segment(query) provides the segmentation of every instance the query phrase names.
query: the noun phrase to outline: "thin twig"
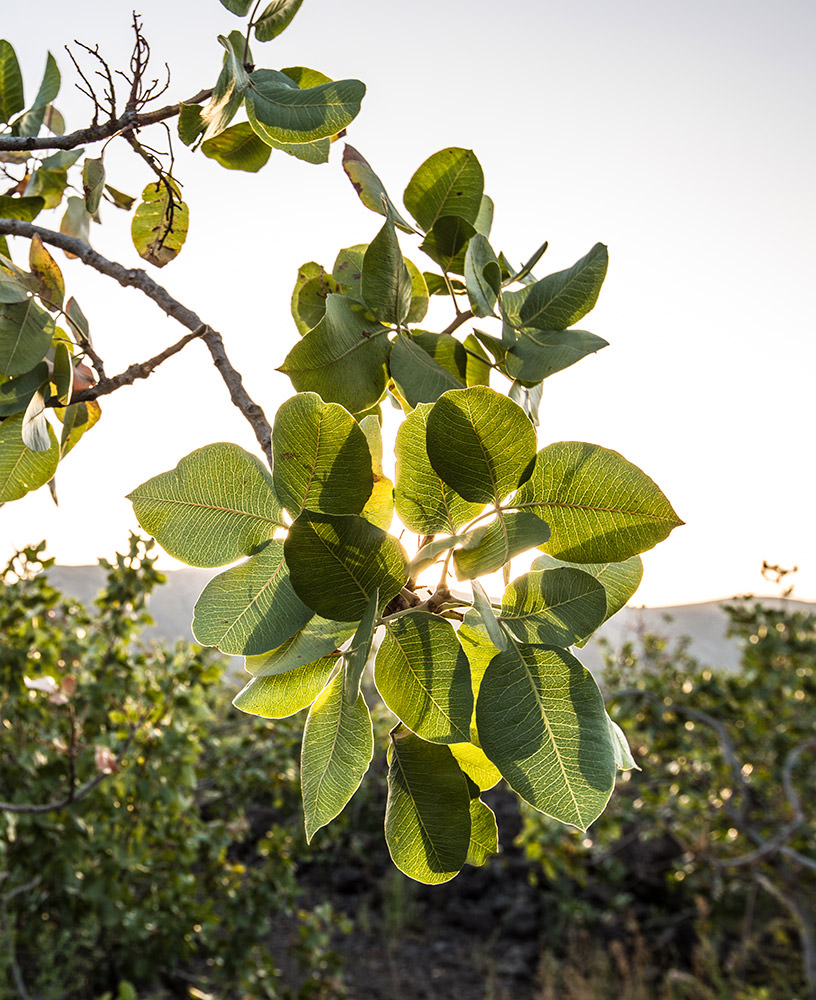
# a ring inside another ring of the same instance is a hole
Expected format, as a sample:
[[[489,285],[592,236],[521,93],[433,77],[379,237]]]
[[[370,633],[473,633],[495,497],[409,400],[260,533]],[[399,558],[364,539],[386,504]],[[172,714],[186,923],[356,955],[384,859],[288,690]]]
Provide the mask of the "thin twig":
[[[442,331],[442,335],[451,334],[459,327],[474,317],[473,311],[469,309],[460,313],[459,313],[446,329]]]
[[[229,392],[231,400],[249,423],[271,467],[272,463],[271,428],[263,410],[249,395],[243,386],[242,377],[229,360],[220,334],[203,322],[198,315],[171,296],[164,287],[159,285],[142,269],[129,269],[104,257],[81,240],[19,220],[0,219],[0,234],[22,236],[29,239],[38,234],[43,242],[71,252],[86,265],[119,282],[122,286],[136,288],[153,301],[169,316],[201,338],[207,346],[216,367]],[[203,326],[204,332],[198,333]]]
[[[71,149],[107,139],[128,130],[136,129],[178,116],[182,104],[200,104],[212,97],[212,88],[199,92],[188,100],[149,112],[139,113],[126,111],[118,117],[99,124],[94,123],[90,127],[60,136],[41,137],[0,135],[0,152],[13,151]]]
[[[208,328],[202,325],[198,329],[187,334],[178,341],[154,357],[144,362],[132,364],[126,370],[115,376],[103,379],[94,385],[71,396],[71,403],[85,402],[94,400],[101,396],[107,395],[126,385],[131,385],[137,380],[147,378],[161,363],[178,353],[192,340],[202,337]],[[60,406],[64,405],[55,398],[48,401],[48,406]]]

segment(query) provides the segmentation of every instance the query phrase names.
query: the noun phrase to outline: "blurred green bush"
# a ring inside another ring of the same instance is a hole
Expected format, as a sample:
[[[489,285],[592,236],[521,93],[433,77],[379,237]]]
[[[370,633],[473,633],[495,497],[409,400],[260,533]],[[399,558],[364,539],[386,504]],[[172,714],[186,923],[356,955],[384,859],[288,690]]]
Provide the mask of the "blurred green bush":
[[[302,844],[298,767],[299,727],[278,722],[273,737],[267,724],[232,711],[222,683],[224,662],[192,645],[142,647],[136,640],[149,619],[145,599],[163,579],[149,553],[152,544],[132,535],[128,553],[107,564],[107,584],[90,611],[66,599],[48,583],[44,544],[21,551],[6,567],[0,598],[0,865],[0,996],[92,1000],[104,994],[146,997],[205,995],[215,989],[219,999],[340,996],[337,957],[329,947],[330,908],[298,913],[293,859]],[[301,962],[297,985],[282,985],[271,951],[288,952],[281,928],[290,928],[294,939],[288,954]]]
[[[663,639],[649,634],[613,655],[608,649],[604,683],[610,713],[627,734],[641,771],[625,772],[607,810],[586,834],[570,832],[527,809],[522,837],[528,855],[542,864],[553,909],[548,941],[557,954],[581,927],[596,941],[609,943],[628,928],[631,940],[646,942],[652,997],[816,997],[816,815],[811,801],[816,769],[816,614],[744,600],[729,607],[731,632],[741,641],[742,668],[733,674],[702,666],[689,655],[685,641],[670,648]],[[660,982],[661,970],[673,969],[670,983]],[[687,981],[677,967],[689,969]]]

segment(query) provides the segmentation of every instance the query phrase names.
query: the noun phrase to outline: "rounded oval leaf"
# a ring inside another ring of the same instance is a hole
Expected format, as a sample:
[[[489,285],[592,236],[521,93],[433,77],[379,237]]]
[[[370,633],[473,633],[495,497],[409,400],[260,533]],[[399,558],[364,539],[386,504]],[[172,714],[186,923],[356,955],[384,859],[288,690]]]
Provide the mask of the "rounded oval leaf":
[[[386,622],[386,632],[377,654],[375,668],[375,683],[385,703],[406,726],[423,739],[440,743],[468,743],[473,704],[469,663],[452,626],[442,618],[425,612],[413,612]]]
[[[468,501],[498,504],[524,482],[532,472],[536,448],[536,437],[534,427],[520,406],[488,387],[477,386],[470,388],[445,392],[434,405],[427,419],[427,453],[431,464],[441,479]]]
[[[366,436],[352,415],[339,404],[325,403],[316,393],[299,393],[282,404],[276,415],[272,436],[274,459],[273,479],[280,502],[295,517],[304,509],[331,514],[356,514],[360,512],[371,494],[374,482],[371,457]]]
[[[551,539],[540,548],[557,558],[576,563],[618,562],[651,548],[682,523],[657,485],[643,472],[616,452],[595,445],[578,442],[558,442],[539,451],[531,478],[518,491],[515,503],[529,505],[551,528]]]
[[[271,475],[259,460],[238,446],[230,443],[217,443],[200,448],[182,459],[176,468],[151,479],[129,494],[139,524],[155,538],[169,554],[192,566],[209,567],[224,565],[252,553],[272,538],[275,529],[284,526],[282,510],[275,496]]]
[[[527,643],[537,643],[567,647],[584,640],[604,621],[606,613],[606,593],[603,586],[592,576],[578,569],[565,568],[528,573],[514,580],[505,590],[500,618],[518,638]]]
[[[285,551],[293,588],[301,599],[319,615],[338,621],[359,621],[363,616],[373,595],[379,590],[380,605],[385,605],[405,584],[407,559],[398,541],[360,516],[333,516],[304,511],[292,525],[285,543]]]
[[[245,713],[271,719],[286,718],[309,706],[322,691],[338,663],[337,657],[325,657],[316,661],[308,663],[282,674],[253,677],[235,697],[232,702],[234,706]]]
[[[479,216],[484,186],[484,175],[480,164],[473,151],[456,147],[450,147],[433,154],[421,164],[410,180],[404,194],[405,205],[419,224],[426,232],[431,229],[441,216],[457,216],[473,224]]]

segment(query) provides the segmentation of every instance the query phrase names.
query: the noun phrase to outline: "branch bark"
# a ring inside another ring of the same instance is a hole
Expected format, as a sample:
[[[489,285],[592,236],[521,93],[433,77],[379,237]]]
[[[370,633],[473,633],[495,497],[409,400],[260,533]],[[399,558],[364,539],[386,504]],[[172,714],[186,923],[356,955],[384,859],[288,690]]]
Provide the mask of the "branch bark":
[[[241,412],[252,428],[271,468],[272,464],[271,427],[262,408],[250,397],[243,386],[242,377],[229,360],[221,335],[202,321],[198,315],[171,296],[165,288],[157,283],[142,269],[130,269],[106,258],[79,239],[18,220],[0,218],[0,234],[21,236],[29,239],[38,234],[43,242],[72,253],[86,265],[115,280],[124,287],[136,288],[153,301],[169,316],[192,332],[206,344],[215,366],[228,390],[233,403]]]
[[[43,137],[25,136],[0,136],[0,151],[19,151],[59,149],[63,150],[72,149],[110,138],[122,132],[138,129],[177,116],[180,111],[181,104],[200,104],[212,96],[212,88],[201,91],[186,101],[148,112],[138,113],[133,109],[128,109],[121,115],[100,124],[60,136]]]

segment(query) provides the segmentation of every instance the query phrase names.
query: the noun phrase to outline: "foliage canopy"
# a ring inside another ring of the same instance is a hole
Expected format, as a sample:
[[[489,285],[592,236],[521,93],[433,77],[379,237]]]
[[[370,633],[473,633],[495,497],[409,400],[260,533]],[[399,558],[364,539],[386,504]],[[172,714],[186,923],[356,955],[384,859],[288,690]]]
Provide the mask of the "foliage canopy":
[[[144,75],[147,50],[137,18],[128,102],[120,115],[110,89],[100,101],[88,83],[97,114],[89,131],[65,135],[54,105],[60,77],[51,57],[40,92],[27,110],[13,47],[0,47],[0,112],[8,125],[0,140],[0,156],[25,174],[0,206],[0,232],[29,240],[28,272],[0,246],[0,502],[52,482],[58,463],[100,416],[98,397],[149,373],[193,338],[204,339],[233,399],[253,427],[269,468],[238,446],[219,442],[197,450],[130,493],[137,519],[170,553],[194,566],[229,566],[202,592],[192,626],[199,641],[245,657],[251,678],[234,701],[239,708],[274,720],[309,706],[300,766],[308,837],[343,810],[370,765],[374,744],[363,673],[373,659],[375,685],[397,721],[390,735],[386,839],[396,864],[416,880],[442,882],[496,850],[496,824],[479,793],[501,778],[534,807],[583,830],[601,813],[613,789],[616,769],[633,763],[592,676],[570,651],[631,596],[640,578],[640,556],[682,522],[653,480],[613,450],[575,441],[538,446],[536,427],[545,379],[606,346],[602,338],[576,327],[596,303],[607,270],[607,248],[599,242],[570,268],[536,277],[546,242],[520,267],[490,243],[494,209],[476,153],[459,147],[442,148],[419,165],[403,193],[404,216],[363,154],[346,145],[342,165],[363,205],[381,218],[368,244],[341,248],[330,270],[313,260],[298,269],[291,309],[300,338],[279,365],[297,391],[269,425],[261,407],[248,397],[217,333],[147,276],[104,259],[87,245],[102,199],[130,212],[135,201],[107,184],[103,156],[82,159],[86,143],[122,135],[156,173],[133,211],[132,236],[138,255],[157,268],[168,265],[183,248],[190,216],[172,167],[142,144],[137,129],[175,117],[180,140],[229,169],[257,171],[276,150],[319,164],[359,111],[366,87],[357,80],[333,81],[308,68],[257,69],[248,42],[273,39],[288,26],[301,4],[221,1],[246,27],[218,37],[225,52],[214,88],[169,108],[145,111],[158,94]],[[150,297],[191,331],[162,354],[109,379],[82,313],[45,244],[52,244]],[[81,160],[83,197],[67,196],[59,234],[31,224],[41,211],[58,207]],[[401,413],[392,483],[383,460],[382,411],[389,404]],[[510,583],[511,559],[535,547],[549,555],[546,565]],[[492,603],[478,580],[501,569],[507,590]],[[450,307],[453,316],[442,329],[430,318],[432,297]],[[413,238],[422,266],[402,254],[403,239]],[[419,536],[416,551],[405,551],[403,528]],[[98,52],[89,51],[109,81],[112,73]]]

